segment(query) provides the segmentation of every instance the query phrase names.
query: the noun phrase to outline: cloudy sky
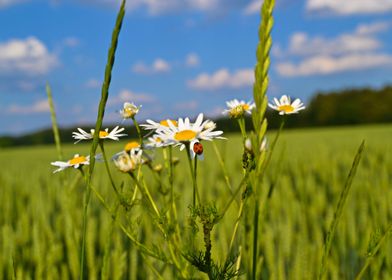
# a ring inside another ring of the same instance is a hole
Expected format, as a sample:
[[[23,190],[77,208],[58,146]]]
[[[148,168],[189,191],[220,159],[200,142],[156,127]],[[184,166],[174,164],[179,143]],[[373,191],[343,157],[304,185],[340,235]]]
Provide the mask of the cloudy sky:
[[[261,0],[128,0],[127,12],[120,39],[106,116],[106,123],[120,122],[117,111],[125,100],[143,105],[139,119],[151,118],[156,119],[181,116],[195,116],[199,111],[211,116],[218,116],[223,109],[225,101],[233,98],[250,99],[252,94],[253,72]],[[60,125],[67,126],[94,122],[96,115],[107,52],[119,2],[115,0],[0,0],[0,135],[25,133],[50,126],[50,120],[44,87],[46,82],[51,83]],[[366,86],[379,87],[392,82],[392,0],[277,0],[273,38],[270,97],[287,94],[307,100],[317,91]]]

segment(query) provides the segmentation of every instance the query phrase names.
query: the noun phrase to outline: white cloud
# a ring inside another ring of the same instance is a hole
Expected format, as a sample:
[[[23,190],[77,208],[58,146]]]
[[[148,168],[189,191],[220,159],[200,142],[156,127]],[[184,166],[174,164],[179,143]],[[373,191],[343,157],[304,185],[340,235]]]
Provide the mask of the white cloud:
[[[263,4],[263,0],[253,0],[244,8],[243,13],[246,15],[248,15],[260,13],[262,4]]]
[[[88,80],[87,80],[85,84],[85,87],[88,88],[94,89],[99,88],[102,86],[102,82],[101,81],[97,79],[92,78]]]
[[[392,11],[392,0],[307,0],[306,9],[310,12],[323,12],[341,15],[366,14],[371,14],[384,13]]]
[[[191,67],[195,67],[199,65],[200,64],[200,60],[198,55],[195,53],[191,53],[187,55],[186,60],[186,66]]]
[[[391,61],[392,55],[382,52],[383,43],[376,37],[378,33],[387,31],[391,24],[387,22],[374,22],[374,23],[358,25],[354,32],[342,34],[333,38],[328,38],[321,36],[316,36],[312,37],[305,33],[301,32],[294,33],[290,38],[287,50],[278,49],[277,53],[279,54],[276,69],[280,75],[290,77],[299,76],[322,75],[350,71],[362,70],[383,67],[391,65]],[[286,60],[291,57],[300,57],[299,61],[295,63]]]
[[[243,69],[237,70],[231,73],[225,68],[223,68],[211,74],[205,73],[200,74],[194,79],[188,81],[188,86],[194,89],[201,90],[214,90],[224,88],[240,88],[250,86],[254,83],[254,73],[253,69]]]
[[[74,48],[80,45],[80,40],[78,38],[74,37],[68,37],[63,40],[63,42],[64,46],[72,48]]]
[[[336,55],[354,52],[369,51],[379,49],[382,45],[379,40],[366,34],[359,34],[356,32],[352,34],[343,34],[335,38],[326,38],[321,36],[311,37],[305,33],[299,32],[292,35],[290,40],[288,53],[292,55],[305,56],[323,54]]]
[[[43,99],[31,104],[25,106],[14,104],[11,105],[6,109],[7,113],[12,114],[23,114],[30,115],[28,114],[46,113],[50,112],[50,108],[47,99]]]
[[[171,68],[168,62],[162,59],[159,58],[155,60],[153,64],[152,69],[155,72],[166,72],[170,71]]]
[[[118,94],[118,95],[113,97],[109,97],[108,104],[108,105],[112,106],[113,105],[117,105],[121,104],[125,102],[131,102],[138,103],[135,105],[139,105],[141,103],[150,103],[155,101],[155,99],[152,95],[145,93],[137,93],[127,89],[122,89]]]
[[[150,66],[145,64],[144,62],[139,62],[135,64],[132,68],[133,73],[144,74],[148,74],[161,73],[168,72],[172,69],[169,63],[163,59],[159,58],[157,58]]]
[[[374,23],[366,24],[361,24],[357,27],[356,32],[358,34],[363,35],[367,35],[371,36],[373,34],[387,31],[390,27],[392,25],[388,22],[372,22]]]
[[[231,10],[242,10],[247,5],[249,0],[133,0],[131,1],[127,1],[127,10],[132,12],[133,11],[142,9],[147,11],[148,15],[154,16],[173,13],[200,12],[200,13],[217,14]],[[120,0],[82,0],[78,2],[118,7]]]
[[[321,75],[350,71],[361,70],[390,66],[392,67],[392,55],[386,54],[369,53],[365,54],[350,54],[338,57],[328,56],[317,56],[308,58],[297,64],[289,62],[278,63],[276,69],[280,75],[290,77],[300,76]]]
[[[46,46],[41,41],[34,37],[29,37],[25,39],[14,39],[1,43],[0,44],[0,75],[10,75],[37,76],[42,75],[47,73],[57,66],[59,62],[57,56],[49,52]]]
[[[28,1],[26,0],[0,0],[0,9],[3,8],[13,5],[14,5]]]
[[[178,103],[173,106],[175,110],[188,110],[192,111],[198,108],[198,102],[194,100],[191,101],[183,102]]]

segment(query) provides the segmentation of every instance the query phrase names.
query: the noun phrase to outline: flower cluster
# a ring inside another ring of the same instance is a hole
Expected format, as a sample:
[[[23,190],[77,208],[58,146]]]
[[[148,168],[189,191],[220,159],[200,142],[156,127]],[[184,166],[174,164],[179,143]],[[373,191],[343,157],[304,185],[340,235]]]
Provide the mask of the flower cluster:
[[[122,172],[129,173],[137,169],[137,167],[152,160],[144,150],[162,148],[169,146],[180,147],[180,151],[187,149],[189,155],[193,160],[196,156],[202,160],[204,152],[202,141],[211,141],[215,139],[225,139],[222,135],[224,131],[216,130],[216,123],[205,118],[201,112],[196,118],[195,122],[191,122],[189,118],[169,119],[165,119],[158,122],[148,119],[145,124],[139,125],[146,130],[152,132],[148,134],[146,143],[131,141],[127,143],[122,151],[114,155],[112,159],[116,167]],[[274,103],[268,103],[269,107],[279,112],[280,115],[291,114],[297,113],[306,108],[300,99],[295,99],[292,103],[290,96],[284,95],[279,99],[273,98]],[[222,112],[231,118],[238,119],[242,119],[246,114],[250,115],[255,107],[255,103],[242,101],[236,99],[226,102],[227,109]],[[89,164],[89,156],[81,156],[77,154],[73,158],[65,162],[59,161],[52,162],[51,164],[60,167],[53,172],[58,172],[70,167],[78,169],[85,165]],[[122,132],[126,129],[117,126],[112,130],[106,129],[99,132],[99,136],[100,142],[108,139],[118,141],[120,137],[128,135]],[[123,108],[119,112],[124,120],[130,118],[134,120],[136,126],[135,116],[139,111],[142,106],[137,106],[133,103],[125,102]],[[76,140],[75,144],[83,140],[89,140],[93,139],[95,129],[91,129],[89,133],[79,127],[77,131],[72,133],[72,137]],[[251,144],[249,138],[245,142],[245,149],[251,149]],[[265,149],[266,141],[264,140],[260,149]],[[140,141],[144,141],[140,135]]]

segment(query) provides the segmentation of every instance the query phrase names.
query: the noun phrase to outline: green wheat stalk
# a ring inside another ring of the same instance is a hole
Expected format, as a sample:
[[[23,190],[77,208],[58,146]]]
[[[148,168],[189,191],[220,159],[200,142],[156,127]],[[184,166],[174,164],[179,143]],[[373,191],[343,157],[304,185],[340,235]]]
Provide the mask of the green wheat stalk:
[[[261,9],[261,23],[259,29],[259,41],[256,52],[257,62],[255,68],[255,81],[253,89],[254,103],[255,101],[256,107],[252,113],[252,118],[255,131],[257,137],[252,142],[256,144],[254,147],[256,154],[256,162],[263,160],[259,148],[263,140],[267,127],[267,121],[265,117],[265,113],[268,101],[266,94],[269,82],[268,73],[270,62],[270,57],[269,55],[272,44],[272,39],[271,34],[274,21],[273,18],[273,12],[275,4],[275,0],[265,0]],[[253,238],[252,274],[252,279],[256,279],[257,275],[258,236],[259,203],[257,195],[255,197],[254,217]],[[256,193],[260,184],[261,170],[258,168],[255,175],[256,179],[252,182],[257,182],[253,187]]]
[[[363,275],[366,271],[369,266],[382,245],[390,234],[391,234],[392,230],[392,224],[390,224],[387,229],[381,237],[382,238],[379,238],[377,242],[368,253],[364,264],[359,272],[355,278],[355,280],[359,280],[362,279]]]
[[[105,109],[109,93],[109,88],[111,80],[112,72],[113,67],[115,59],[115,53],[117,48],[118,40],[124,17],[125,13],[125,8],[126,0],[123,0],[119,11],[117,17],[114,29],[112,35],[111,45],[109,49],[107,62],[105,70],[105,74],[101,92],[101,99],[99,104],[98,113],[93,140],[91,147],[90,154],[90,163],[87,175],[86,176],[87,187],[88,187],[85,199],[83,225],[83,229],[82,244],[80,262],[80,279],[83,279],[84,262],[86,235],[86,220],[87,212],[91,194],[91,186],[92,174],[94,170],[95,162],[95,156],[96,152],[99,142],[99,132],[101,129],[105,111]]]
[[[334,237],[337,226],[341,218],[346,201],[354,178],[359,164],[361,159],[365,144],[363,140],[360,146],[355,157],[347,179],[344,187],[340,195],[337,207],[335,211],[333,220],[331,224],[325,241],[323,254],[318,279],[321,280],[325,272],[331,247],[332,241]]]
[[[46,92],[48,97],[48,101],[51,114],[52,128],[57,151],[58,155],[58,158],[60,161],[63,160],[63,156],[61,144],[61,140],[59,130],[58,128],[56,114],[54,106],[51,88],[48,82],[46,85]]]
[[[275,3],[275,0],[265,0],[261,9],[261,22],[259,28],[259,42],[257,47],[256,56],[257,60],[255,68],[255,80],[253,88],[253,96],[256,107],[253,111],[252,116],[253,123],[257,138],[257,147],[259,147],[263,139],[266,128],[266,119],[264,117],[267,105],[267,99],[266,94],[269,82],[268,73],[270,62],[269,54],[272,44],[272,40],[271,33],[274,21],[272,15]]]

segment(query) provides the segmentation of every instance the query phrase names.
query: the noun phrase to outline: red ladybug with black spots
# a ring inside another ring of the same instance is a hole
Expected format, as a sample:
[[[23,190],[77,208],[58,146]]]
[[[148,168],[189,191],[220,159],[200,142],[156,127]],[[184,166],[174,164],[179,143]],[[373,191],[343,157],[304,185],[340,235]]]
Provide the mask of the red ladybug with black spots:
[[[196,142],[195,144],[194,142],[193,148],[193,152],[194,150],[195,154],[199,155],[199,156],[203,154],[203,146],[200,142]]]

